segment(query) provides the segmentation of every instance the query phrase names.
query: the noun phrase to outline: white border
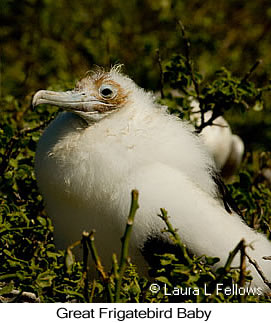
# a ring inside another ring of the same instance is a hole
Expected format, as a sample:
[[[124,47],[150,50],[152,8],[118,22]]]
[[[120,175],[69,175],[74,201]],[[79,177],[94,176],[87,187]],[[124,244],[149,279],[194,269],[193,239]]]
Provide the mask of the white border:
[[[113,304],[105,303],[79,304],[75,303],[33,304],[24,303],[18,304],[2,304],[0,306],[0,318],[1,322],[38,323],[76,322],[108,322],[112,323],[127,322],[196,322],[222,323],[225,322],[229,323],[244,322],[248,323],[263,322],[268,322],[271,317],[271,304],[266,303],[222,304],[191,303],[180,303],[176,304],[171,303],[147,304],[123,303]],[[140,310],[144,317],[144,311],[155,311],[159,313],[159,311],[167,311],[167,317],[171,312],[173,317],[169,318],[164,317],[160,318],[127,318],[122,320],[123,313],[131,315],[132,311],[138,314]],[[108,318],[110,309],[112,315],[121,310],[119,318],[115,317]],[[185,310],[189,318],[178,317],[178,308],[182,314]],[[59,316],[65,316],[66,311],[70,311],[70,318],[61,318],[57,316],[58,309]],[[74,312],[76,317],[81,314],[93,316],[84,318],[74,317]],[[100,317],[100,311],[106,312]],[[65,308],[67,310],[59,310],[61,308]],[[208,319],[207,318],[208,313],[210,313]]]

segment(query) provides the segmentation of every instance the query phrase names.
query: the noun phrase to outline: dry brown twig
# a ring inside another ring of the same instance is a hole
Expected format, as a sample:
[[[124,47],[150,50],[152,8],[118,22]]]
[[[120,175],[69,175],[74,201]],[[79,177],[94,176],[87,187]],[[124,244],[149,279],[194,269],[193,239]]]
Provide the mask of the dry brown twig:
[[[245,251],[246,256],[251,264],[253,265],[256,270],[259,274],[262,279],[267,286],[271,289],[271,282],[269,282],[269,281],[265,276],[262,270],[256,260],[252,259]],[[264,257],[263,258],[264,260]]]

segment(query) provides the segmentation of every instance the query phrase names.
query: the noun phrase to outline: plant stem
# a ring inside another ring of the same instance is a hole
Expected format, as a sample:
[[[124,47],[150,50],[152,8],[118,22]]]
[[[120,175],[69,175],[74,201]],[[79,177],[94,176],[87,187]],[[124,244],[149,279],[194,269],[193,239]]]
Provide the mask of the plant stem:
[[[120,268],[119,266],[118,276],[116,280],[116,285],[115,302],[120,302],[120,293],[122,281],[125,270],[128,260],[129,243],[130,241],[132,231],[132,227],[133,225],[136,212],[139,207],[138,200],[138,196],[139,194],[137,190],[133,190],[131,194],[132,194],[132,198],[130,210],[129,214],[128,219],[123,237],[121,238],[122,244],[121,254],[120,261]]]
[[[84,297],[86,302],[90,301],[89,300],[88,285],[88,276],[87,272],[88,254],[87,239],[89,235],[85,230],[82,234],[82,238],[83,254],[83,272],[84,290]]]
[[[234,259],[237,254],[243,247],[245,242],[244,243],[244,239],[242,239],[234,249],[234,250],[230,252],[227,260],[222,272],[213,284],[213,288],[212,295],[214,294],[217,284],[221,283],[225,277],[230,271],[231,269],[231,265]],[[207,297],[210,298],[210,296]]]
[[[224,267],[225,273],[228,273],[230,270],[231,265],[233,260],[238,252],[240,251],[243,246],[244,242],[243,238],[234,249],[234,250],[229,253],[229,256],[226,263]],[[221,279],[223,279],[225,275],[223,273],[223,278]]]
[[[97,250],[94,243],[95,238],[94,237],[95,230],[93,230],[88,234],[89,233],[85,232],[86,237],[86,241],[90,251],[93,259],[95,263],[97,270],[102,280],[105,284],[107,293],[108,300],[112,303],[114,300],[113,301],[113,296],[110,284],[110,278],[105,272],[99,257],[98,254]]]
[[[271,283],[265,276],[263,272],[260,267],[256,261],[257,260],[253,260],[246,252],[246,256],[251,264],[252,264],[257,271],[261,277],[264,283],[271,289]]]
[[[258,59],[257,59],[253,66],[250,69],[245,75],[241,81],[242,82],[246,82],[249,78],[251,75],[262,62],[262,60]]]
[[[163,99],[165,97],[164,92],[164,76],[162,66],[162,62],[159,49],[156,50],[157,57],[157,61],[159,66],[160,78],[160,90],[161,98]]]
[[[165,223],[167,227],[166,233],[167,232],[169,232],[174,238],[174,239],[181,250],[184,257],[188,264],[192,264],[192,261],[188,254],[185,246],[182,242],[179,235],[177,233],[175,229],[174,229],[169,221],[169,219],[167,211],[163,208],[161,208],[161,214],[158,214],[158,215]]]
[[[197,100],[199,104],[200,108],[201,120],[201,124],[204,124],[205,122],[204,117],[204,108],[200,99],[200,92],[199,85],[195,77],[192,62],[191,64],[190,49],[191,45],[189,39],[186,34],[185,28],[181,20],[180,19],[177,21],[181,30],[182,36],[184,40],[185,46],[185,51],[186,65],[189,71],[194,87],[196,94]]]
[[[245,241],[243,240],[241,240],[242,244],[240,251],[240,270],[239,285],[240,287],[244,287],[245,283],[246,264],[246,257],[245,250],[246,246],[245,245]],[[241,295],[240,293],[239,298],[240,302],[243,303],[245,302],[245,295]]]

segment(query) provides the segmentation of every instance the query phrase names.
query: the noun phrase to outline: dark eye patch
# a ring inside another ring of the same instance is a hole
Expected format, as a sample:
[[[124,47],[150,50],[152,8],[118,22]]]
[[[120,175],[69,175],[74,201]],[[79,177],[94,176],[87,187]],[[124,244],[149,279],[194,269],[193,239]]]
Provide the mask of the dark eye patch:
[[[113,91],[109,88],[104,88],[101,92],[101,94],[105,97],[111,96],[113,93]]]

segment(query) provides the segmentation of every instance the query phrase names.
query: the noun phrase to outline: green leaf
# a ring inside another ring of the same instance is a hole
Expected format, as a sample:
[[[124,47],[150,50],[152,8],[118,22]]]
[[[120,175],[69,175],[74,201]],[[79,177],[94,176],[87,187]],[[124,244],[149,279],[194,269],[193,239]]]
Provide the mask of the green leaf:
[[[66,252],[65,258],[65,262],[67,270],[67,273],[71,273],[72,269],[72,267],[75,263],[75,258],[71,250],[68,248]]]
[[[163,276],[157,276],[159,277],[155,277],[155,280],[163,283],[168,285],[168,286],[172,287],[172,285],[170,281],[169,281],[167,277]]]
[[[49,270],[45,272],[39,274],[36,280],[36,284],[41,288],[49,287],[51,286],[53,281],[56,277],[56,274],[53,272]]]
[[[263,108],[264,106],[262,101],[258,100],[257,100],[254,105],[253,108],[253,110],[258,112],[263,110]]]
[[[207,257],[205,256],[206,265],[207,264],[211,266],[219,262],[221,260],[217,257]]]
[[[47,226],[47,224],[46,219],[40,216],[38,216],[37,219],[39,223],[45,227]]]
[[[14,283],[12,282],[8,284],[3,287],[0,287],[0,295],[5,295],[10,293],[14,288]]]

